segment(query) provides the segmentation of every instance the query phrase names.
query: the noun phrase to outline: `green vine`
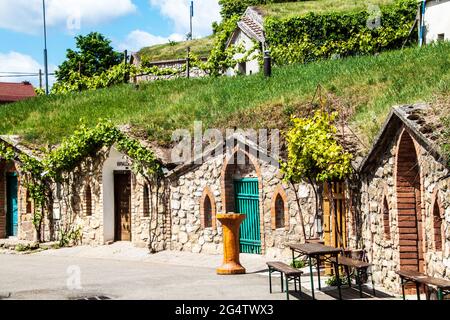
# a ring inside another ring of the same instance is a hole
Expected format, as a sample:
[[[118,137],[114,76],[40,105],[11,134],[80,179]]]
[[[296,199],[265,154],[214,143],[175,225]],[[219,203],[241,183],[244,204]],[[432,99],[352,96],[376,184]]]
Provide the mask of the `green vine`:
[[[133,161],[133,171],[149,179],[156,176],[160,176],[162,171],[160,165],[153,152],[143,146],[138,141],[127,136],[113,125],[110,121],[101,121],[93,128],[88,128],[83,124],[72,136],[65,138],[60,146],[52,150],[48,150],[41,160],[23,153],[17,154],[13,148],[0,143],[0,158],[9,161],[17,160],[20,164],[20,170],[24,179],[23,181],[24,187],[28,189],[29,196],[34,202],[34,210],[33,223],[37,231],[39,240],[41,239],[40,234],[43,218],[43,213],[46,207],[50,206],[52,202],[52,192],[51,188],[53,183],[63,181],[63,174],[72,171],[81,161],[90,156],[94,156],[99,149],[103,147],[109,147],[116,143],[118,150],[128,155]]]
[[[266,35],[266,40],[270,47],[272,56],[276,64],[281,65],[295,63],[305,63],[321,59],[366,54],[374,54],[386,50],[401,48],[408,38],[416,17],[417,5],[416,0],[398,0],[393,4],[380,7],[381,13],[381,19],[380,26],[375,28],[368,28],[367,23],[370,19],[370,15],[366,10],[343,12],[332,12],[323,14],[309,13],[302,16],[295,16],[284,18],[266,17],[264,24]]]

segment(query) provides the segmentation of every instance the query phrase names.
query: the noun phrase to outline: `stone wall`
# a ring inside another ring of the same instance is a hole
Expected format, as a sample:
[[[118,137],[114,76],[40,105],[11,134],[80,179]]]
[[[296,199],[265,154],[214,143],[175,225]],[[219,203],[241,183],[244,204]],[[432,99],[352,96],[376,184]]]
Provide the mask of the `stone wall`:
[[[400,279],[394,272],[400,269],[400,243],[406,239],[400,239],[399,230],[399,224],[396,174],[398,145],[403,128],[399,128],[390,144],[386,146],[384,152],[374,165],[362,173],[361,180],[359,220],[360,238],[356,237],[358,233],[352,233],[351,246],[367,250],[369,262],[373,263],[374,279],[376,283],[393,292],[400,292]],[[419,166],[421,191],[421,205],[420,212],[423,227],[418,230],[421,234],[425,271],[428,275],[446,278],[450,278],[450,205],[449,201],[450,197],[448,169],[441,164],[413,138],[417,154]],[[434,251],[433,226],[433,214],[432,207],[436,193],[439,195],[444,214],[443,227],[444,239],[442,251],[438,252]],[[390,227],[390,237],[386,236],[383,219],[384,197],[386,197],[389,209]]]
[[[55,195],[54,212],[56,208],[60,215],[60,219],[55,219],[56,229],[60,230],[65,226],[72,226],[72,229],[81,228],[82,236],[81,243],[91,245],[102,245],[106,243],[105,232],[106,219],[114,219],[114,212],[109,212],[106,216],[104,209],[105,202],[104,188],[103,169],[105,162],[109,156],[111,148],[104,148],[93,158],[87,158],[67,177],[69,182],[60,187],[60,196]],[[130,170],[131,178],[131,242],[140,247],[149,247],[155,252],[165,250],[168,235],[167,226],[167,208],[167,189],[163,180],[158,188],[154,181],[147,181],[143,176],[133,174],[129,167],[125,167]],[[149,191],[148,198],[149,207],[148,214],[144,216],[144,185],[147,185]],[[89,215],[86,193],[88,185],[91,191],[91,209]],[[123,155],[123,161],[131,163],[131,159]],[[113,199],[113,195],[109,195],[109,199]],[[108,221],[110,225],[115,221]]]
[[[138,83],[144,81],[168,80],[187,77],[187,73],[185,69],[186,59],[181,59],[177,60],[161,61],[156,61],[148,64],[148,67],[156,66],[160,69],[173,69],[177,70],[177,73],[169,75],[152,75],[154,74],[139,75],[135,76],[132,80],[134,83]],[[189,78],[195,78],[204,77],[208,74],[203,70],[197,67],[190,67]],[[204,58],[200,60],[204,62],[208,59]]]
[[[207,187],[214,198],[216,213],[225,213],[224,203],[227,197],[223,181],[229,156],[220,155],[209,158],[201,164],[178,176],[172,177],[170,197],[172,225],[171,249],[212,254],[221,254],[223,250],[222,237],[222,230],[220,223],[216,222],[216,227],[202,228],[200,207],[204,192]],[[290,251],[285,245],[289,242],[297,242],[301,240],[302,231],[300,220],[299,210],[295,201],[295,194],[291,188],[282,183],[279,168],[267,162],[250,157],[255,165],[249,164],[241,171],[241,177],[259,177],[260,199],[261,237],[262,253],[274,258],[292,259]],[[307,226],[306,231],[308,238],[313,232],[311,226],[313,226],[315,201],[310,187],[302,185],[301,211]],[[283,198],[287,200],[285,206],[288,211],[286,215],[285,228],[273,229],[273,200],[280,190],[283,194]]]

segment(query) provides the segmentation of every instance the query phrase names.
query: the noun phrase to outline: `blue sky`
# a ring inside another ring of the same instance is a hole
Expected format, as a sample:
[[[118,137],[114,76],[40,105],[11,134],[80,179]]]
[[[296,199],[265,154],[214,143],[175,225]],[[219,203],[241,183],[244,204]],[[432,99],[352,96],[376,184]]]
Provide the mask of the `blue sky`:
[[[74,36],[95,31],[105,34],[111,41],[116,50],[123,50],[136,51],[142,47],[159,43],[165,43],[169,40],[181,41],[189,31],[189,0],[46,0],[47,14],[49,62],[50,69],[54,70],[64,59],[67,48],[74,48]],[[7,72],[37,72],[43,65],[42,0],[0,0],[0,76]],[[201,37],[211,33],[211,22],[220,20],[218,0],[194,0],[195,14],[193,22],[194,28],[194,37]],[[0,81],[19,81],[28,80],[37,85],[37,78],[0,78]]]

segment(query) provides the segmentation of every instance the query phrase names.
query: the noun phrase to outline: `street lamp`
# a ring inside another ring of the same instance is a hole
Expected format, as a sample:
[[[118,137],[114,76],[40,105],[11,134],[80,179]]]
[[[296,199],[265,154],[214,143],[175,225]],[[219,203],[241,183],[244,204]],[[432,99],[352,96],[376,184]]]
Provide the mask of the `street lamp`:
[[[47,40],[46,21],[45,4],[45,0],[42,0],[43,9],[43,13],[44,31],[44,58],[45,78],[46,87],[45,91],[47,96],[49,93],[48,74],[48,66],[47,47]]]

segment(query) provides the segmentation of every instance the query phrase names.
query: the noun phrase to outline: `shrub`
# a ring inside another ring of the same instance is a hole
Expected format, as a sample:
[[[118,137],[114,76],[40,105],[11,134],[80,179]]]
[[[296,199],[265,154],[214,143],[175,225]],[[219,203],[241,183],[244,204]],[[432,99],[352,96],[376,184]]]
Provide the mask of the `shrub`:
[[[337,277],[334,275],[327,279],[325,283],[329,286],[336,286],[338,285],[337,281]],[[343,285],[348,285],[348,281],[346,276],[342,275],[341,277],[340,275],[340,284]]]
[[[299,269],[303,268],[307,265],[305,261],[303,260],[294,260],[290,265],[295,268]]]
[[[381,7],[381,26],[377,28],[368,28],[367,23],[370,19],[370,13],[365,10],[342,12],[334,12],[318,14],[311,12],[301,16],[295,16],[284,18],[266,17],[265,22],[266,39],[270,46],[274,61],[278,64],[305,63],[319,59],[354,55],[373,54],[385,50],[400,48],[408,38],[412,26],[416,17],[417,5],[415,0],[398,0],[393,4]]]

